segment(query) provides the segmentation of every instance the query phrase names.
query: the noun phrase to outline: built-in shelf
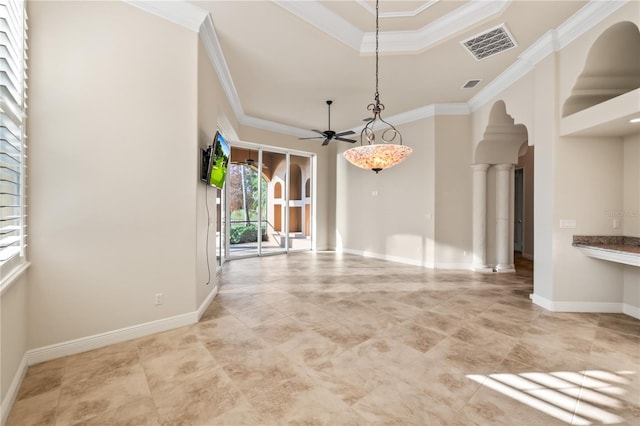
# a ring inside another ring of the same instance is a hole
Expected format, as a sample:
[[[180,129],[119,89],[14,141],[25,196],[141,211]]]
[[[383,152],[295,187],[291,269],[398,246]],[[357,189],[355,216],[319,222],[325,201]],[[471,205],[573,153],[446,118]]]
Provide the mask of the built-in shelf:
[[[560,126],[560,136],[601,137],[618,137],[640,132],[640,124],[636,123],[630,123],[630,119],[640,117],[640,88],[638,88],[570,115],[561,119]]]
[[[573,246],[577,248],[589,257],[633,266],[640,267],[640,238],[623,236],[573,236]]]

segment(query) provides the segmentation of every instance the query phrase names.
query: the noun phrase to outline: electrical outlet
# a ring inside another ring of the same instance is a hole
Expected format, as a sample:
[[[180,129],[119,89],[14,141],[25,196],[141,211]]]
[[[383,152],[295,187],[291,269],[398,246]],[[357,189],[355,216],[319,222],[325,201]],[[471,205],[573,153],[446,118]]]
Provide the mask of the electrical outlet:
[[[619,218],[615,218],[614,220],[613,218],[613,228],[615,229],[619,229],[620,227],[620,220]]]
[[[162,305],[163,303],[163,295],[162,293],[158,293],[156,294],[155,295],[155,305]]]

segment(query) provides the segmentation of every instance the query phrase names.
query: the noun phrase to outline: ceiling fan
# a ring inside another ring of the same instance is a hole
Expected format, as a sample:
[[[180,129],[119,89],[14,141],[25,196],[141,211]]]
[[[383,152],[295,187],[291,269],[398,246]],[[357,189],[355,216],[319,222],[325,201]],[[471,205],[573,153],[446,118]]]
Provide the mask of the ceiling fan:
[[[256,170],[258,170],[258,164],[257,160],[252,158],[252,150],[248,148],[248,154],[246,159],[232,163],[234,164],[247,166],[252,168]],[[268,169],[268,167],[263,161],[262,165],[263,169]],[[257,155],[257,150],[256,153]]]
[[[330,109],[333,102],[332,100],[327,100],[326,102],[328,106],[328,130],[322,131],[311,129],[312,131],[317,133],[322,136],[299,138],[299,140],[318,139],[324,139],[322,146],[328,145],[331,140],[335,140],[352,143],[356,143],[356,140],[345,138],[343,136],[354,134],[356,133],[350,130],[338,133],[332,130],[331,131],[330,114]]]

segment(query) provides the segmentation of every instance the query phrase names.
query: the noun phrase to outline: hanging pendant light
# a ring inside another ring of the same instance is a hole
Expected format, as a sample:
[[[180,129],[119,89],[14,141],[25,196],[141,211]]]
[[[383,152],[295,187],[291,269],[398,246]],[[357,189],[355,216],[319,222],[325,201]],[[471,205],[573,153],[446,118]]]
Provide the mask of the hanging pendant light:
[[[398,164],[406,159],[412,152],[412,148],[402,145],[402,136],[396,128],[381,117],[381,112],[386,108],[380,101],[378,86],[379,74],[379,0],[376,0],[376,28],[375,39],[376,43],[375,54],[376,71],[375,76],[376,86],[374,102],[368,105],[367,109],[373,112],[373,116],[364,127],[360,135],[360,146],[352,148],[344,152],[344,157],[352,164],[359,167],[372,170],[377,173],[382,170]],[[382,143],[377,145],[375,132],[379,132]],[[364,138],[366,144],[362,143]]]

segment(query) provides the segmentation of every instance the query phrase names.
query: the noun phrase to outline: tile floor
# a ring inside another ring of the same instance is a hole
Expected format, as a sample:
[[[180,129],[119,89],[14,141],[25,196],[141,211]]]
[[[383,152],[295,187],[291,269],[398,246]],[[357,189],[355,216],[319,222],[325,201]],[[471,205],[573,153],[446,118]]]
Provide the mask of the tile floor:
[[[548,312],[532,304],[527,296],[532,292],[531,264],[521,260],[516,274],[480,274],[468,272],[436,272],[428,269],[334,253],[299,253],[291,255],[238,260],[226,264],[221,277],[222,289],[198,324],[30,367],[6,425],[269,425],[273,424],[326,425],[539,425],[640,424],[640,321],[620,314],[565,314]]]

